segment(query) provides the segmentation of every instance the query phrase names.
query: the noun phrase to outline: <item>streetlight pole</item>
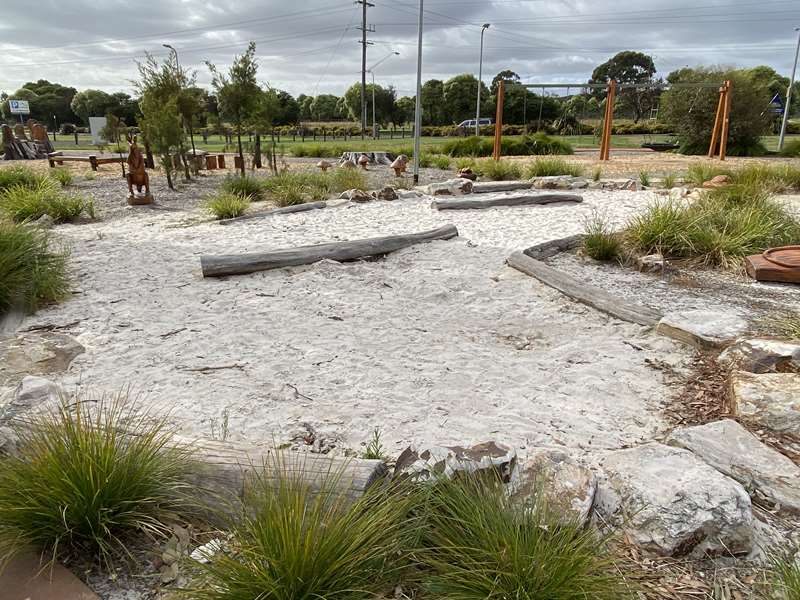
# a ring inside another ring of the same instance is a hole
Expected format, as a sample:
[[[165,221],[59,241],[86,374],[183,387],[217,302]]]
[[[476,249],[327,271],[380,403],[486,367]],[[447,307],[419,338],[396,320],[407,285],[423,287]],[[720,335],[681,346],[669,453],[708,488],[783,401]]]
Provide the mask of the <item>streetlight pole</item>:
[[[189,128],[190,138],[192,149],[192,159],[194,160],[196,157],[196,152],[194,140],[193,135],[193,129],[191,121],[187,123]],[[178,53],[174,47],[169,44],[162,44],[162,46],[171,50],[175,55],[176,67],[181,74],[180,66],[179,62]]]
[[[377,139],[376,118],[375,84],[375,78],[374,69],[381,64],[390,58],[395,55],[399,55],[400,53],[396,51],[392,51],[392,52],[376,63],[367,71],[371,74],[372,80],[372,105],[373,127],[373,139]]]
[[[422,75],[422,45],[424,10],[424,0],[419,0],[418,34],[417,61],[417,74],[416,87],[414,147],[413,181],[415,185],[419,183],[420,141],[422,108],[421,101]]]
[[[800,56],[800,33],[798,35],[798,39],[793,68],[789,86],[787,92],[781,129],[778,146],[780,152],[783,148],[788,122],[791,105],[792,95],[795,79],[798,62],[798,56]],[[795,31],[800,32],[800,28],[796,26]]]
[[[481,32],[479,68],[478,88],[477,95],[476,121],[475,124],[475,135],[480,136],[480,123],[481,101],[482,73],[483,45],[485,32],[490,26],[489,22],[482,25]]]

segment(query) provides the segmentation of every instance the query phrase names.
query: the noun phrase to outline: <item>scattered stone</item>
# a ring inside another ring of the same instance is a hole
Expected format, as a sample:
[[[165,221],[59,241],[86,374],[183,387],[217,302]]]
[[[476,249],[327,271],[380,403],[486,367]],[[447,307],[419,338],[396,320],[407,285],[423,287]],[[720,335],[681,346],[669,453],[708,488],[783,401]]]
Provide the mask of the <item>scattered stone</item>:
[[[588,179],[583,178],[574,178],[570,184],[570,189],[587,189],[589,185]]]
[[[201,564],[207,564],[215,555],[224,550],[225,546],[224,542],[218,538],[213,538],[213,539],[197,548],[189,554],[191,559]]]
[[[33,225],[44,229],[48,229],[52,228],[55,224],[54,220],[51,216],[47,214],[43,214],[37,219],[33,221]]]
[[[663,272],[666,263],[664,257],[660,254],[649,254],[651,255],[642,256],[637,258],[637,266],[639,271],[644,272]]]
[[[773,372],[800,372],[800,344],[768,339],[743,339],[728,348],[718,357],[718,361],[725,367],[757,374]]]
[[[399,199],[403,200],[410,199],[416,199],[424,197],[426,195],[421,192],[417,190],[404,190],[395,190],[398,195]]]
[[[665,556],[736,554],[748,553],[752,546],[752,514],[750,497],[740,484],[709,466],[689,451],[656,443],[650,443],[639,447],[611,452],[600,461],[607,478],[598,488],[596,510],[622,527],[630,538],[643,549]]]
[[[464,167],[458,171],[458,177],[461,178],[467,179],[472,181],[476,181],[478,176],[474,173],[472,169],[468,167]]]
[[[686,311],[669,313],[662,318],[657,327],[656,332],[701,349],[715,349],[724,347],[732,343],[747,332],[749,326],[747,321],[735,313],[709,310],[690,310]]]
[[[765,499],[780,512],[800,513],[800,468],[787,457],[762,443],[736,421],[727,419],[703,425],[683,428],[673,431],[667,439],[667,444],[688,450],[722,473],[738,481],[754,496]]]
[[[538,453],[521,468],[519,488],[515,492],[516,496],[524,500],[531,500],[540,492],[544,493],[545,498],[550,505],[562,511],[569,517],[583,523],[587,521],[591,513],[597,489],[597,480],[593,473],[570,458],[568,454],[559,450],[551,450]]]
[[[324,172],[325,172],[333,166],[329,161],[323,159],[318,162],[316,166],[322,170]]]
[[[398,195],[392,186],[386,186],[377,192],[373,192],[375,198],[382,200],[391,201],[398,199]]]
[[[43,375],[65,372],[75,358],[86,350],[72,336],[51,332],[41,332],[39,333],[26,333],[0,340],[0,386],[16,386],[28,375]]]
[[[440,476],[451,478],[457,473],[467,473],[496,472],[504,483],[510,484],[513,490],[518,485],[519,471],[516,450],[499,442],[489,441],[467,448],[459,446],[444,447],[434,446],[421,450],[411,446],[402,452],[396,463],[394,477],[410,477],[420,481],[427,481]]]
[[[473,189],[473,183],[470,179],[457,178],[441,182],[436,182],[417,188],[428,196],[455,195],[460,195],[471,194]]]
[[[641,191],[642,187],[640,181],[633,179],[612,179],[610,180],[605,180],[602,182],[604,190],[619,191]]]
[[[367,192],[357,189],[351,189],[341,193],[338,199],[345,199],[354,202],[361,203],[365,203],[374,200],[373,196]]]
[[[63,394],[63,390],[57,385],[48,379],[37,376],[25,376],[18,385],[14,392],[10,401],[0,406],[0,421],[12,419],[22,415],[27,415],[45,409],[53,408],[58,405]]]
[[[788,434],[800,439],[800,374],[792,373],[775,373],[755,374],[737,370],[732,375],[729,389],[732,412],[743,420],[779,433]]]
[[[571,189],[571,184],[574,177],[567,175],[561,175],[557,176],[552,176],[538,177],[533,179],[533,187],[536,189]]]
[[[13,456],[17,455],[19,439],[17,433],[10,427],[0,426],[0,456]]]
[[[706,189],[712,189],[724,187],[731,184],[731,178],[727,175],[717,175],[710,180],[706,181],[701,186]]]

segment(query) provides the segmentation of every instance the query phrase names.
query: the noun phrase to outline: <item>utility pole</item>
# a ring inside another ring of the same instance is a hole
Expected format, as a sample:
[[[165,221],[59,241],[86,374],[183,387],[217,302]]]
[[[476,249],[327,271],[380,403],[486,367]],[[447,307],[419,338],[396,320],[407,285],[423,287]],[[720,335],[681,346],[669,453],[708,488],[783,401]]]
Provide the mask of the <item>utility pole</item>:
[[[480,46],[479,71],[477,97],[477,104],[475,126],[475,135],[480,136],[480,122],[481,100],[482,74],[483,50],[484,33],[490,26],[489,22],[482,25],[481,31]]]
[[[792,95],[798,62],[798,56],[800,56],[800,34],[798,32],[798,39],[793,68],[789,86],[787,92],[781,129],[778,146],[780,152],[783,148],[791,105]],[[796,26],[795,31],[800,32],[800,28]]]
[[[360,28],[362,32],[362,37],[361,41],[362,47],[361,106],[361,133],[362,141],[365,137],[367,122],[366,86],[367,58],[367,46],[372,44],[367,39],[367,32],[375,32],[374,27],[368,27],[367,22],[367,9],[376,6],[367,0],[356,0],[356,4],[362,4],[362,23]]]
[[[420,153],[421,147],[420,141],[421,131],[422,103],[421,105],[422,72],[423,46],[422,48],[424,12],[424,0],[419,0],[418,32],[417,53],[417,66],[416,87],[415,110],[414,149],[413,176],[413,181],[415,185],[419,183]]]

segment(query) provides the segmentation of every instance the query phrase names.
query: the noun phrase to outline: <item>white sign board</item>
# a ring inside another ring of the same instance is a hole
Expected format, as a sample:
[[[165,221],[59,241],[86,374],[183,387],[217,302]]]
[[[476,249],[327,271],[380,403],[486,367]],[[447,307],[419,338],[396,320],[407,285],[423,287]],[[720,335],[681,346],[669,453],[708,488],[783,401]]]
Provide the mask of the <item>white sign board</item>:
[[[11,114],[30,114],[29,101],[10,99],[9,104]]]
[[[105,144],[108,142],[102,138],[100,134],[103,128],[105,128],[107,124],[107,117],[89,117],[90,132],[92,137],[92,143],[96,145],[101,144]]]

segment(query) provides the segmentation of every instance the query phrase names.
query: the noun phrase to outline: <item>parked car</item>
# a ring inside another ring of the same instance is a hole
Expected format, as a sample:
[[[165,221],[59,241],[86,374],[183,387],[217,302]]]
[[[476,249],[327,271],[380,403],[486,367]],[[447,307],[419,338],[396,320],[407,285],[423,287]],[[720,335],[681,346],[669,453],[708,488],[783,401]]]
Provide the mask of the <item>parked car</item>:
[[[469,120],[465,120],[458,124],[457,129],[460,134],[469,135],[473,135],[475,130],[476,122],[475,118]],[[493,119],[489,118],[482,118],[478,121],[481,127],[493,125]]]

